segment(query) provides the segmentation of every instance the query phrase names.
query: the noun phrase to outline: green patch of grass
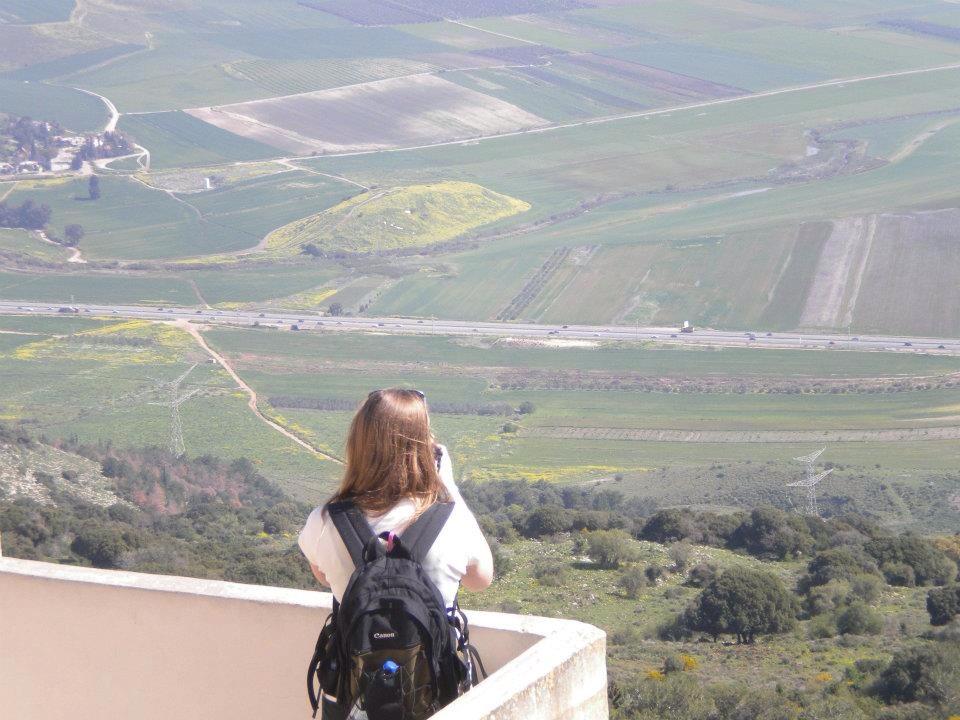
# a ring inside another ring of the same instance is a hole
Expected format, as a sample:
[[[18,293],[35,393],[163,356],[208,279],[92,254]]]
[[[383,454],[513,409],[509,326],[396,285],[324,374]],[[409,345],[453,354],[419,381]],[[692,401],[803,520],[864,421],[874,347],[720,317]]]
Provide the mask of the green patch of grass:
[[[105,105],[99,99],[70,88],[60,87],[34,82],[0,78],[0,106],[4,113],[20,116],[28,116],[38,120],[55,121],[61,123],[64,127],[77,132],[101,131],[109,118]]]
[[[230,133],[203,122],[183,112],[176,111],[132,116],[122,116],[118,128],[132,137],[138,142],[151,150],[151,167],[158,169],[212,165],[234,161],[249,161],[265,159],[278,156],[278,151],[274,148]]]

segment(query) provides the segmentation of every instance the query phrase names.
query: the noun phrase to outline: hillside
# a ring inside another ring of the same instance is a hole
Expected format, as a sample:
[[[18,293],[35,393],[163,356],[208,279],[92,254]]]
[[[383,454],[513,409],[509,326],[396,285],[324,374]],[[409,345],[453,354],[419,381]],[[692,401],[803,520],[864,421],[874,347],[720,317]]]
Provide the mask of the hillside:
[[[487,224],[524,212],[531,207],[528,203],[492,191],[472,183],[448,181],[427,185],[414,185],[382,190],[372,190],[362,193],[323,212],[277,229],[266,237],[266,250],[282,253],[301,252],[322,256],[340,253],[381,253],[428,248],[464,235]]]
[[[461,486],[494,550],[497,578],[488,591],[462,595],[463,607],[576,618],[607,630],[611,718],[775,718],[809,720],[825,716],[854,720],[945,717],[958,698],[957,625],[926,610],[927,598],[955,590],[960,536],[940,536],[932,541],[891,532],[864,518],[851,515],[823,521],[763,508],[730,514],[669,510],[651,514],[641,504],[607,488],[560,490],[548,483],[494,482]],[[287,498],[243,460],[227,464],[210,457],[188,462],[156,449],[119,451],[106,446],[52,445],[5,427],[0,442],[0,457],[18,456],[20,479],[0,474],[0,530],[7,556],[295,587],[315,587],[294,537],[311,507]],[[761,582],[736,603],[760,603],[752,612],[771,613],[763,593],[782,594],[775,625],[758,618],[740,643],[729,625],[737,617],[693,612],[726,581],[729,592],[741,592],[733,582]],[[891,665],[910,675],[938,671],[917,678],[923,689],[893,682]],[[95,486],[101,490],[96,496],[75,489]],[[908,664],[909,657],[923,658],[920,666]]]

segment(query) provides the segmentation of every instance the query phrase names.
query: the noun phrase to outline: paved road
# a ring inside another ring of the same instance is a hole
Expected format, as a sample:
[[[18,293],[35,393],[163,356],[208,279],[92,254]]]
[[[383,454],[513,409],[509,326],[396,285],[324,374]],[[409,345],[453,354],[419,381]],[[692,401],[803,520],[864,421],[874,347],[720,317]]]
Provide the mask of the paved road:
[[[224,311],[178,307],[157,307],[74,304],[80,315],[169,320],[185,319],[225,325],[270,325],[291,328],[295,326],[303,332],[356,331],[360,330],[396,334],[424,334],[538,338],[559,341],[636,340],[698,346],[707,345],[734,347],[798,348],[825,348],[839,350],[894,350],[904,352],[930,352],[938,354],[960,355],[960,339],[903,336],[851,335],[816,333],[809,334],[755,331],[749,332],[698,329],[689,334],[677,332],[677,328],[612,325],[556,325],[407,318],[327,317],[295,312],[262,311]],[[31,304],[2,301],[0,305],[0,314],[35,315],[63,315],[58,304]]]

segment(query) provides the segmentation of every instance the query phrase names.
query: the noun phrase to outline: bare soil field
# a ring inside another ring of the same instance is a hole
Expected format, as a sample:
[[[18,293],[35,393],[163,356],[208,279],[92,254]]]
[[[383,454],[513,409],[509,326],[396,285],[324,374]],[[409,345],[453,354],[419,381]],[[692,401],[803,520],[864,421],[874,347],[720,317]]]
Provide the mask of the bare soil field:
[[[686,101],[720,97],[729,97],[745,93],[745,90],[624,60],[587,53],[567,56],[568,62],[612,77],[621,82],[626,81],[639,84],[674,97],[679,101]]]
[[[494,135],[547,125],[546,120],[506,102],[466,88],[430,74],[422,74],[378,81],[280,98],[214,107],[188,110],[191,115],[230,132],[292,152],[333,153],[378,150]]]
[[[852,312],[857,300],[864,272],[877,231],[877,218],[872,216],[841,219],[833,223],[833,229],[821,252],[801,319],[801,327],[833,328],[848,326],[852,321]]]

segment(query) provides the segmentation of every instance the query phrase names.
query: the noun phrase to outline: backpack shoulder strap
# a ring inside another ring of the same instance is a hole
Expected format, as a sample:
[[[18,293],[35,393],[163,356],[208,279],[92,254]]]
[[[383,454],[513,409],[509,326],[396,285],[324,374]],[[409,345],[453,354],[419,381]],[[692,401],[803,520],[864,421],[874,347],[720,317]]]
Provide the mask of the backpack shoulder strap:
[[[422,562],[434,543],[454,508],[454,502],[435,503],[422,513],[418,519],[401,534],[400,539],[412,558],[418,562]]]
[[[355,567],[359,567],[363,562],[364,550],[368,543],[375,537],[365,517],[352,501],[347,500],[328,504],[327,509],[334,524],[350,555]]]

